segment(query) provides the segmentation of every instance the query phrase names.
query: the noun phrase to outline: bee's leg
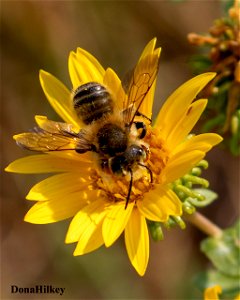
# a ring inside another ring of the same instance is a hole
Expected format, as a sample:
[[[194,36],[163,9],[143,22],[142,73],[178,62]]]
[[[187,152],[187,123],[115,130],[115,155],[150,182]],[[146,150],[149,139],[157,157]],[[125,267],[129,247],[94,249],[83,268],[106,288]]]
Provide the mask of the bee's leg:
[[[146,131],[146,126],[143,122],[138,121],[134,122],[134,123],[138,132],[139,129],[142,129],[138,137],[139,139],[143,139],[145,137],[147,130]]]
[[[86,146],[81,148],[81,147],[75,149],[76,152],[82,154],[86,153],[86,152],[90,151],[98,153],[98,152],[95,145],[93,144],[89,144],[87,148]]]
[[[145,165],[140,163],[137,164],[145,168],[146,168],[149,173],[150,177],[150,183],[153,183],[153,177],[151,169]]]
[[[150,125],[152,123],[152,119],[149,118],[145,115],[138,111],[137,111],[135,116],[142,117],[147,120]],[[122,114],[124,118],[128,116],[128,114],[131,114],[133,107],[131,106],[129,107],[123,111],[122,110]],[[129,124],[125,124],[128,126],[129,126]]]
[[[104,158],[99,160],[99,164],[101,168],[104,172],[108,174],[112,174],[111,171],[110,159],[106,159]]]
[[[130,198],[132,188],[133,180],[133,173],[131,169],[129,169],[130,175],[131,176],[129,185],[128,194],[126,199],[125,210],[127,208]]]

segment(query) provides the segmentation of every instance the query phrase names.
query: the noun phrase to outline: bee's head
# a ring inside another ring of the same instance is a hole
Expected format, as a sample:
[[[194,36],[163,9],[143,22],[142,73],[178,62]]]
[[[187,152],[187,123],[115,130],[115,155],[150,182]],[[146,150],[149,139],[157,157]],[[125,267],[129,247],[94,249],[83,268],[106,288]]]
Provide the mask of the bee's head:
[[[141,147],[137,145],[133,144],[127,148],[123,154],[115,156],[116,157],[111,158],[110,167],[112,172],[117,175],[125,175],[132,169],[134,165],[138,164],[141,162],[146,160],[147,156],[146,151]]]
[[[145,161],[147,156],[145,151],[143,147],[134,144],[130,146],[129,146],[124,153],[124,156],[129,165],[134,165],[132,164],[139,163],[141,161]]]

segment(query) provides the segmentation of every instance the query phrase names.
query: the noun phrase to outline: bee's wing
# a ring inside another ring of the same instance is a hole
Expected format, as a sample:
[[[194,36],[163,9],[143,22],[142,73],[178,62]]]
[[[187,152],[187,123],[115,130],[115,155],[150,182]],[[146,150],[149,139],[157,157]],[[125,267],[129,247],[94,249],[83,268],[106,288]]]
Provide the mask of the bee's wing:
[[[75,150],[79,152],[79,153],[83,153],[92,149],[92,145],[90,143],[85,137],[84,132],[77,133],[72,130],[72,125],[64,123],[51,121],[46,119],[41,119],[38,123],[41,127],[34,128],[33,132],[19,134],[13,137],[18,145],[29,150],[36,151],[45,152],[54,151],[71,150]]]
[[[153,84],[156,78],[158,72],[159,64],[159,52],[157,48],[154,52],[143,57],[138,63],[132,73],[132,75],[127,88],[126,98],[124,102],[123,113],[124,122],[129,126],[133,123],[134,119],[138,112],[146,96]]]

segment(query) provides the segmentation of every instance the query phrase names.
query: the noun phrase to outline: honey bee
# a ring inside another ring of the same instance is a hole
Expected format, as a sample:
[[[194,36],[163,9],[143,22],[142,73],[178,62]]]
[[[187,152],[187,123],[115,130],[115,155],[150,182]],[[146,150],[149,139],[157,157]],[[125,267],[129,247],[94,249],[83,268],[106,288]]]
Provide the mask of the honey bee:
[[[123,176],[130,175],[129,185],[125,208],[126,208],[129,202],[133,183],[133,175],[136,169],[140,166],[148,170],[150,183],[153,179],[151,170],[146,164],[149,152],[148,146],[143,140],[147,132],[146,122],[151,123],[150,119],[141,113],[141,107],[157,76],[159,61],[159,57],[156,53],[146,56],[140,60],[134,70],[126,90],[126,98],[121,109],[119,109],[106,86],[97,82],[89,82],[80,86],[73,92],[72,99],[73,107],[79,119],[79,122],[83,124],[82,128],[79,132],[75,132],[72,125],[60,122],[51,121],[45,118],[40,127],[34,128],[33,132],[24,133],[17,136],[17,144],[29,150],[44,152],[54,151],[73,150],[80,154],[90,151],[96,154],[98,167],[101,171],[118,176]]]

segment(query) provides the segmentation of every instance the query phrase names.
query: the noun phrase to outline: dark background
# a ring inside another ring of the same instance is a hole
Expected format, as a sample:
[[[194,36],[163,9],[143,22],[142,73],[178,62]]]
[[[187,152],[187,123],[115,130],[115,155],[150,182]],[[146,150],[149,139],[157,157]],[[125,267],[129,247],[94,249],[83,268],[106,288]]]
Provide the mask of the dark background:
[[[67,1],[35,1],[1,1],[1,155],[1,171],[12,161],[28,154],[16,146],[12,138],[14,134],[26,131],[34,126],[34,115],[46,115],[51,119],[57,120],[58,118],[46,100],[40,86],[38,77],[39,69],[43,69],[55,75],[71,89],[67,66],[69,52],[80,46],[96,56],[104,67],[111,66],[121,77],[134,66],[147,42],[154,37],[158,38],[158,46],[162,47],[161,61],[154,110],[155,117],[164,99],[177,87],[192,76],[188,61],[191,54],[195,53],[196,49],[188,44],[186,36],[189,32],[205,32],[215,19],[223,14],[223,8],[220,1]],[[64,245],[64,239],[70,220],[48,225],[34,225],[23,222],[23,218],[32,203],[23,199],[32,185],[40,180],[42,176],[1,173],[1,227],[2,231],[1,254],[1,287],[2,299],[18,299],[21,295],[10,295],[10,285],[26,287],[42,284],[66,288],[63,299],[201,299],[202,295],[197,289],[192,279],[199,271],[203,271],[209,264],[199,249],[199,243],[205,236],[189,223],[185,231],[177,228],[165,233],[164,241],[156,243],[151,241],[150,259],[147,271],[143,278],[139,277],[130,264],[125,249],[124,243],[121,238],[109,249],[102,248],[85,256],[77,257],[71,256],[75,245]],[[238,166],[240,161],[218,147],[207,156],[211,166],[203,175],[210,180],[211,188],[219,193],[219,199],[209,207],[200,211],[223,228],[232,225],[238,212],[239,186]],[[22,299],[52,299],[52,295],[23,295]]]

